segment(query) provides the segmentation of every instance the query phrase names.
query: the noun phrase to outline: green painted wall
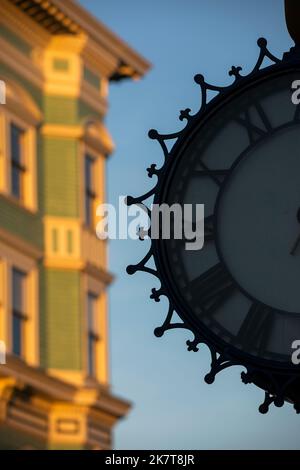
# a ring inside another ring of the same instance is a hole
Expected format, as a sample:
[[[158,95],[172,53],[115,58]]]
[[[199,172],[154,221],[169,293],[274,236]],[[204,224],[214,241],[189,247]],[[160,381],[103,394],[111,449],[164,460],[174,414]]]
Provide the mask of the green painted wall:
[[[5,26],[6,25],[2,24],[0,26],[0,34],[6,41],[10,42],[13,46],[26,55],[30,56],[32,49],[31,45],[28,43],[22,38],[13,31]]]
[[[3,76],[8,78],[16,82],[21,86],[31,95],[33,99],[39,107],[41,110],[43,106],[43,95],[42,90],[41,90],[37,87],[33,85],[22,76],[13,71],[11,68],[2,63],[0,63],[0,79],[3,79]]]
[[[29,446],[37,450],[42,450],[46,449],[46,443],[42,440],[12,428],[7,426],[0,426],[0,450],[21,450],[19,449],[25,446]]]
[[[40,350],[41,366],[45,368],[52,368],[72,370],[82,370],[82,323],[81,300],[81,285],[80,272],[41,268],[40,275],[41,294],[40,297]]]
[[[101,83],[101,79],[99,75],[98,75],[88,68],[89,67],[84,66],[84,70],[83,75],[85,81],[86,81],[94,87],[100,90]]]
[[[100,113],[98,113],[86,103],[80,100],[78,106],[78,122],[81,123],[87,118],[93,118],[97,119],[102,120],[103,118]]]
[[[54,58],[53,61],[53,68],[58,71],[63,72],[64,72],[68,71],[70,67],[70,63],[69,60],[65,59],[58,58]]]
[[[40,217],[25,210],[21,207],[5,198],[4,196],[0,195],[0,201],[1,227],[20,237],[26,241],[32,243],[42,250],[43,244],[43,229]]]
[[[82,123],[86,117],[94,117],[101,120],[102,118],[101,114],[97,112],[87,104],[81,100],[79,100],[76,98],[59,96],[45,96],[43,102],[43,107],[45,115],[45,123],[56,124],[77,125]]]
[[[58,124],[74,125],[78,124],[78,101],[76,98],[59,96],[45,96],[43,105],[44,111],[45,123]]]
[[[42,182],[40,194],[42,199],[41,204],[42,211],[47,215],[67,217],[79,217],[79,212],[80,169],[79,148],[78,150],[79,143],[75,139],[47,138],[43,140],[42,160],[41,164]]]
[[[45,137],[38,133],[37,146],[38,203],[39,207],[39,213],[34,215],[0,196],[1,226],[42,249],[43,245],[43,235],[42,216],[46,215],[78,218],[80,214],[80,168],[79,141],[71,138],[55,138]],[[83,318],[82,303],[81,275],[80,271],[47,269],[40,265],[40,359],[41,367],[74,370],[82,370],[82,324]],[[28,91],[44,114],[44,123],[55,124],[78,125],[87,117],[102,118],[90,106],[77,99],[57,96],[51,97],[43,96],[43,92],[6,66],[0,63],[0,80],[4,75],[17,82]]]
[[[55,450],[59,451],[68,450],[72,451],[72,450],[76,451],[77,450],[87,450],[85,446],[84,445],[67,443],[66,444],[60,443],[49,443],[47,450]]]

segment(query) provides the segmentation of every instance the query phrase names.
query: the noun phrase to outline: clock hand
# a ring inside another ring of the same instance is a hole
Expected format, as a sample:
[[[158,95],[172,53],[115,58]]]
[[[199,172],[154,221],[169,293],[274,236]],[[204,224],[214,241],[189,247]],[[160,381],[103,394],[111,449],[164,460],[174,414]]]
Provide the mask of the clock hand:
[[[291,255],[293,256],[295,253],[297,249],[300,242],[300,234],[299,234],[290,252]],[[297,214],[297,219],[300,224],[300,209],[299,207]]]

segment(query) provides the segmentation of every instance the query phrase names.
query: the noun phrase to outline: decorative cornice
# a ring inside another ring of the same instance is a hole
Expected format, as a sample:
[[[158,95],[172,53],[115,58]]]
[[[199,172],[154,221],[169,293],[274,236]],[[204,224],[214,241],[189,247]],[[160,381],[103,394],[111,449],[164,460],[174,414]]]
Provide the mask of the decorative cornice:
[[[82,271],[94,278],[102,282],[107,286],[114,282],[114,275],[110,273],[90,263],[86,263]]]
[[[43,370],[29,366],[23,361],[13,356],[7,355],[7,364],[0,367],[0,383],[3,378],[9,377],[9,380],[15,380],[19,388],[31,390],[33,394],[43,397],[47,402],[64,402],[77,405],[90,407],[92,413],[104,412],[116,418],[121,418],[128,412],[131,406],[130,402],[126,401],[115,396],[110,393],[107,388],[99,383],[92,388],[87,388],[70,384],[46,374]]]
[[[82,139],[86,144],[97,152],[107,156],[113,152],[114,146],[112,139],[108,131],[102,122],[94,120],[88,120],[81,125],[50,124],[46,124],[41,127],[41,134],[46,137],[61,138]]]
[[[73,35],[81,32],[80,26],[67,15],[58,7],[57,7],[53,1],[35,0],[29,0],[25,1],[19,0],[10,0],[10,2],[23,11],[27,15],[31,17],[33,21],[37,22],[41,26],[52,34],[56,35],[59,34],[69,34]]]
[[[10,110],[20,118],[24,119],[27,123],[33,126],[38,126],[41,124],[43,117],[41,109],[37,105],[30,94],[18,83],[5,74],[1,74],[1,79],[5,80],[6,86],[6,108]]]
[[[99,21],[76,2],[72,0],[52,0],[49,3],[58,8],[74,23],[86,34],[90,37],[102,48],[109,52],[118,62],[118,68],[120,63],[126,64],[134,70],[134,73],[141,78],[150,68],[150,63],[143,58],[124,42],[120,39]]]
[[[35,65],[29,58],[20,52],[14,47],[4,39],[0,37],[0,62],[4,64],[9,67],[12,71],[16,72],[19,76],[27,80],[35,86],[42,90],[43,87],[43,79],[41,71]],[[2,80],[2,74],[1,77]]]
[[[104,117],[108,110],[108,104],[106,96],[101,96],[98,90],[84,80],[82,80],[80,92],[80,96],[81,100],[87,104],[91,109],[100,115]]]
[[[20,35],[20,37],[27,41],[33,48],[38,47],[42,48],[46,46],[48,42],[51,37],[50,33],[38,24],[31,20],[28,15],[28,21],[24,21],[24,17],[20,9],[19,15],[17,11],[16,12],[16,7],[11,0],[1,0],[0,4],[1,20]]]

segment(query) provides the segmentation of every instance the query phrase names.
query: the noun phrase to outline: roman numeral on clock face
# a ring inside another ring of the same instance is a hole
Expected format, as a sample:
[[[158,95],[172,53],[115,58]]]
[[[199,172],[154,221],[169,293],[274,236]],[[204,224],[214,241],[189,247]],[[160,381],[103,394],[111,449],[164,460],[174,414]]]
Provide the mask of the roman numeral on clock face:
[[[241,326],[236,339],[237,343],[241,344],[244,349],[248,350],[256,348],[258,349],[259,354],[262,354],[267,348],[273,321],[273,311],[271,308],[259,303],[253,303],[249,310],[245,319]]]
[[[245,111],[240,117],[236,118],[236,122],[243,126],[247,131],[250,143],[254,143],[261,138],[265,136],[272,131],[272,126],[268,117],[263,108],[260,104],[256,103],[252,108]]]
[[[215,232],[214,219],[214,215],[211,215],[204,218],[204,243],[206,243],[211,242],[215,240]],[[195,241],[195,238],[191,240],[190,240],[184,236],[180,239],[175,241],[180,245],[178,246],[184,246],[187,244],[186,243]],[[195,221],[191,223],[187,222],[188,226],[192,229],[193,233],[196,233],[197,226]]]
[[[189,287],[193,297],[193,301],[207,314],[211,314],[220,307],[233,292],[235,288],[233,281],[228,273],[222,264],[217,264],[200,276],[194,280],[192,282]]]
[[[215,216],[211,215],[204,218],[204,234],[205,242],[212,241],[214,240],[215,236],[214,217]],[[192,222],[191,225],[193,232],[195,232],[197,227],[197,222]],[[181,240],[185,243],[187,242],[186,237]]]
[[[199,161],[196,168],[195,172],[197,176],[204,176],[211,178],[211,180],[215,182],[218,186],[221,186],[223,181],[228,174],[229,174],[229,170],[227,169],[210,169],[203,161]]]

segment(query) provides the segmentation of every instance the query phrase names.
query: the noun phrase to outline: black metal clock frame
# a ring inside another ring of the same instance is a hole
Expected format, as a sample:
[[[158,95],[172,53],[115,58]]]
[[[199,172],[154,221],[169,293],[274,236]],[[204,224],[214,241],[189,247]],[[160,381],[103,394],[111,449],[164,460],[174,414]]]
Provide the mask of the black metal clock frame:
[[[186,342],[189,351],[198,352],[200,344],[207,344],[211,353],[211,369],[205,377],[205,382],[212,385],[217,374],[223,370],[232,366],[241,366],[245,368],[241,375],[242,381],[246,384],[253,383],[265,390],[265,399],[258,409],[262,413],[267,413],[271,404],[281,408],[286,400],[292,402],[297,413],[300,413],[300,371],[298,366],[282,367],[263,360],[255,360],[250,356],[218,340],[205,329],[199,327],[178,300],[166,271],[160,240],[151,240],[151,245],[147,254],[138,264],[129,266],[126,271],[131,275],[139,271],[146,272],[153,275],[160,281],[161,287],[157,289],[153,288],[150,298],[159,303],[161,296],[168,297],[169,307],[164,323],[154,331],[155,336],[162,337],[166,331],[174,329],[188,329],[193,335],[193,339]],[[187,144],[196,128],[215,110],[234,95],[266,77],[275,76],[286,71],[296,70],[300,72],[300,56],[299,47],[294,47],[280,59],[274,56],[268,49],[266,39],[260,38],[257,43],[259,47],[259,56],[256,64],[251,72],[246,76],[241,75],[242,68],[233,66],[228,74],[234,78],[232,84],[224,87],[212,85],[206,82],[203,75],[196,75],[194,80],[200,86],[201,96],[200,110],[192,116],[189,108],[180,112],[179,121],[186,121],[186,126],[179,131],[169,134],[161,134],[153,129],[149,131],[149,137],[159,143],[164,155],[164,163],[160,169],[154,164],[147,169],[149,178],[157,177],[156,185],[147,193],[139,197],[128,196],[127,205],[141,205],[151,217],[150,205],[146,202],[152,198],[155,204],[162,204],[167,179],[171,177],[171,168],[178,152]],[[300,123],[300,105],[298,104],[295,115],[295,122]],[[215,92],[215,96],[209,101],[208,95],[209,91]],[[175,312],[182,322],[173,321]],[[154,260],[155,268],[148,266],[150,260]],[[167,145],[169,141],[174,142],[170,151]],[[265,58],[272,63],[264,67]],[[145,232],[143,230],[140,239],[144,239]],[[151,238],[151,226],[147,234]]]

